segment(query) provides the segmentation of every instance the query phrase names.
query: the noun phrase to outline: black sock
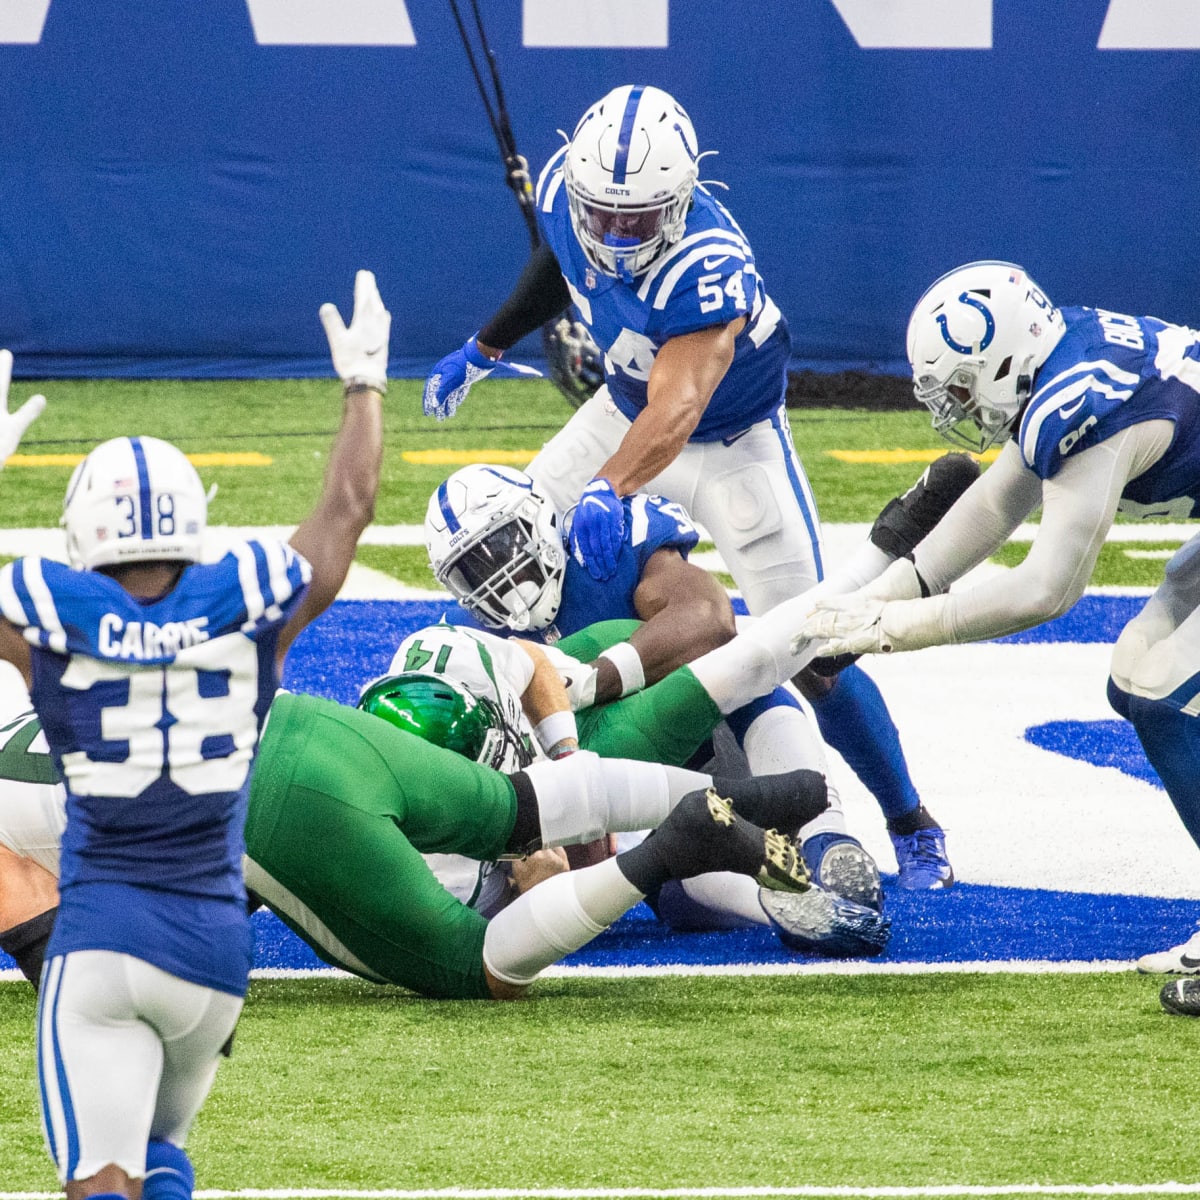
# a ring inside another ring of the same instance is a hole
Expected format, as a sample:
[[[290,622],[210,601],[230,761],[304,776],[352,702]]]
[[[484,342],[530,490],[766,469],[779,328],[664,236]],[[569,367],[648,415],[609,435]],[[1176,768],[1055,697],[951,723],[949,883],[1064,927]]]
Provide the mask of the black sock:
[[[903,836],[908,836],[921,829],[932,828],[940,828],[939,823],[922,804],[915,809],[888,819],[887,827],[890,832]]]
[[[764,828],[772,828],[792,834],[828,808],[826,779],[822,774],[811,770],[799,769],[784,773],[747,778],[714,778],[714,787],[719,794],[731,800],[736,813]]]
[[[14,958],[22,972],[34,987],[38,988],[46,947],[53,928],[57,910],[57,906],[0,933],[0,948]]]
[[[616,862],[628,881],[644,894],[651,894],[670,879],[685,879],[712,871],[725,870],[755,876],[763,864],[763,830],[745,819],[713,819],[705,791],[695,791],[686,795],[654,832],[639,845],[617,856]]]

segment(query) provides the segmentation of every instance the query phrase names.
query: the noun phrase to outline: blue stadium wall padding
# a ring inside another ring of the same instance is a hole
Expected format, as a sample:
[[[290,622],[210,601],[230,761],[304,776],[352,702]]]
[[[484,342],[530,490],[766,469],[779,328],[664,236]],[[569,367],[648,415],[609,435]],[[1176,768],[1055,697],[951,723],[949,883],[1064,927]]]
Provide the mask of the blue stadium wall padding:
[[[528,246],[445,0],[406,0],[413,45],[271,45],[265,15],[287,11],[283,0],[161,0],[149,6],[90,0],[25,0],[0,11],[0,340],[16,352],[18,374],[29,376],[282,376],[330,373],[317,307],[331,299],[348,312],[355,268],[374,268],[393,317],[393,371],[418,374],[481,325],[523,265]],[[649,82],[671,89],[692,114],[702,147],[720,150],[702,173],[729,182],[728,201],[756,249],[761,272],[792,327],[797,361],[823,368],[900,366],[907,312],[938,273],[974,257],[1022,261],[1054,299],[1200,323],[1193,234],[1200,219],[1200,36],[1160,13],[1165,1],[1134,0],[963,0],[962,27],[924,40],[963,41],[968,48],[873,48],[868,25],[891,19],[893,35],[920,29],[924,0],[902,0],[903,20],[860,0],[776,0],[732,6],[721,0],[627,0],[607,6],[625,48],[532,44],[556,39],[551,0],[485,0],[481,5],[504,77],[519,146],[536,169],[593,100],[620,82]],[[1149,50],[1099,47],[1155,39],[1178,47]],[[560,40],[589,40],[564,24]],[[346,16],[366,6],[327,4]]]

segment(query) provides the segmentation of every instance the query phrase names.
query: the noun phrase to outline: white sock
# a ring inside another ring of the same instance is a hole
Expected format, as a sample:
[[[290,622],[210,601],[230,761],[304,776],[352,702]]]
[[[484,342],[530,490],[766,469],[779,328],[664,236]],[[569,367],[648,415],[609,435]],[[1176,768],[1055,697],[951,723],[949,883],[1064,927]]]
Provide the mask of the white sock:
[[[515,986],[529,985],[543,969],[586,944],[644,897],[624,876],[614,858],[593,866],[552,876],[518,898],[491,920],[484,936],[483,959],[485,967],[497,979]]]
[[[724,871],[708,873],[680,881],[680,885],[688,897],[704,907],[734,914],[757,924],[768,925],[769,921],[759,901],[759,884],[749,876]]]
[[[655,828],[686,793],[711,784],[711,776],[685,769],[623,759],[602,759],[592,752],[580,751],[561,760],[536,762],[525,769],[537,796],[543,847],[560,846],[589,842],[609,833]]]
[[[791,639],[813,608],[811,591],[778,605],[762,615],[730,641],[690,663],[689,667],[724,716],[768,692],[793,676],[815,657],[815,649],[806,643],[797,651],[792,650]]]

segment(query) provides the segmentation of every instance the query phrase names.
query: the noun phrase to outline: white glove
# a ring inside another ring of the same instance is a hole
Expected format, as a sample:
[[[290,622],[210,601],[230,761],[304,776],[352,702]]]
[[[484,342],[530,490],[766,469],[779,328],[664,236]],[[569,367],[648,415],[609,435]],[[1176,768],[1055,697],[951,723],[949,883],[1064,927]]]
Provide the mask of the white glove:
[[[0,353],[0,467],[16,449],[28,428],[44,409],[46,404],[46,398],[39,394],[32,396],[14,413],[8,412],[8,398],[13,366],[13,354],[4,348]]]
[[[369,387],[382,393],[387,391],[387,363],[391,316],[384,306],[373,273],[366,270],[358,270],[355,282],[354,312],[349,327],[345,326],[336,305],[329,303],[323,304],[318,311],[329,342],[333,364],[338,375],[346,384]]]
[[[836,656],[844,654],[889,653],[894,648],[882,630],[882,616],[889,602],[868,597],[860,591],[819,599],[792,641],[793,652],[799,652],[811,641],[823,642],[820,653],[825,656]]]

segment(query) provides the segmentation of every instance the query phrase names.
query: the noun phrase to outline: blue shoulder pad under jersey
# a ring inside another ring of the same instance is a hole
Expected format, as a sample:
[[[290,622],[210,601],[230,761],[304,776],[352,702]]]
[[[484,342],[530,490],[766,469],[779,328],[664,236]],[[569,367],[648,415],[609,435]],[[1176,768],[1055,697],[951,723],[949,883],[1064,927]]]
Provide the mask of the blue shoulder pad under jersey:
[[[235,631],[253,639],[284,622],[302,598],[312,573],[308,563],[285,543],[248,541],[235,544],[217,563],[188,565],[173,590],[157,601],[141,603],[111,577],[98,571],[77,571],[60,562],[33,557],[22,558],[0,569],[0,611],[33,645],[57,654],[77,654],[91,658],[147,664],[171,662],[181,650]]]
[[[1174,444],[1158,463],[1125,490],[1156,502],[1194,494],[1200,489],[1200,447],[1192,433],[1200,416],[1200,334],[1150,317],[1139,318],[1090,308],[1063,308],[1067,331],[1036,375],[1034,393],[1022,415],[1017,435],[1023,460],[1042,479],[1054,478],[1069,455],[1077,454],[1131,426],[1155,419],[1168,419],[1178,426]]]
[[[682,238],[666,248],[642,275],[629,284],[598,272],[588,261],[572,229],[562,166],[565,148],[549,161],[538,181],[536,196],[540,227],[557,260],[581,318],[604,355],[606,383],[616,407],[631,420],[647,405],[647,383],[658,352],[669,339],[746,317],[747,322],[735,340],[733,360],[689,440],[705,442],[735,436],[778,410],[785,390],[790,337],[780,311],[767,294],[748,241],[732,216],[705,188],[697,186]]]
[[[553,627],[558,636],[566,636],[598,621],[614,619],[636,619],[638,615],[634,603],[634,594],[650,557],[662,548],[677,549],[685,558],[698,542],[698,533],[680,505],[657,496],[637,494],[625,499],[625,538],[619,553],[615,575],[602,582],[595,581],[588,571],[569,555],[565,572],[561,605]]]

